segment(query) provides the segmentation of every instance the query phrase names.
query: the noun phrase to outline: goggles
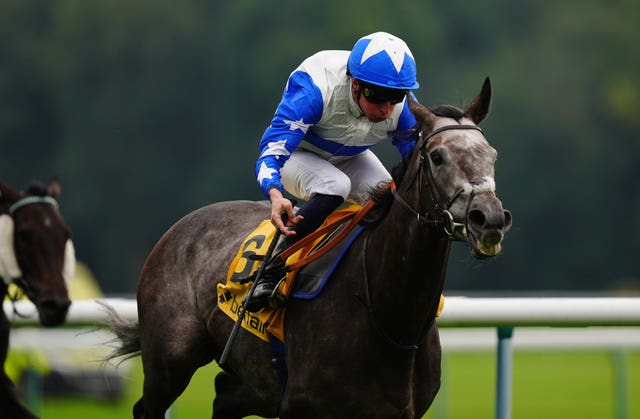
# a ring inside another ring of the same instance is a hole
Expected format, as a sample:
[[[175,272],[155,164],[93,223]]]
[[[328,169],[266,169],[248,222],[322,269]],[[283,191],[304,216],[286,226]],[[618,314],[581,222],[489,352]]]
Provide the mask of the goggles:
[[[360,81],[362,94],[365,96],[366,100],[373,104],[382,104],[388,102],[392,105],[400,103],[404,100],[407,93],[407,90],[388,88],[367,83]]]

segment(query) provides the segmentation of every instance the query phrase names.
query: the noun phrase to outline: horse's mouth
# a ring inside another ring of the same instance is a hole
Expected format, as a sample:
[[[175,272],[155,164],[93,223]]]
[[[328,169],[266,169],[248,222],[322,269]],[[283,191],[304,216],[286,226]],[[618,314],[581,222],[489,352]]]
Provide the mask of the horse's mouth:
[[[474,255],[479,258],[485,258],[497,256],[501,252],[502,248],[501,243],[493,245],[486,245],[480,240],[478,240],[474,249]]]
[[[468,212],[466,224],[467,230],[467,242],[474,258],[483,259],[494,257],[500,254],[502,250],[502,243],[506,233],[511,228],[512,222],[512,217],[510,211],[503,209],[501,203],[496,199],[492,206],[490,201],[483,206],[478,203],[478,206]]]
[[[64,323],[66,319],[66,313],[62,314],[61,314],[54,316],[40,316],[40,322],[43,327],[55,327],[60,325]]]
[[[469,246],[471,249],[472,256],[478,259],[485,259],[497,256],[502,252],[502,241],[504,237],[503,233],[498,230],[489,230],[487,231],[483,231],[476,234],[469,234],[468,240]]]
[[[46,300],[36,304],[39,315],[39,319],[42,326],[47,327],[54,327],[60,325],[65,322],[69,307],[71,303],[68,299],[60,299],[58,300]]]

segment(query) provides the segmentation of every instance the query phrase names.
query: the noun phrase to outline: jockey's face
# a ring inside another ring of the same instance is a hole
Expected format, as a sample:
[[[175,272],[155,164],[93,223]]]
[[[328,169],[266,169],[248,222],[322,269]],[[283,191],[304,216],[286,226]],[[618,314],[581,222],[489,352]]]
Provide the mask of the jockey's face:
[[[362,87],[358,80],[352,79],[353,86],[352,93],[354,99],[367,118],[369,120],[373,122],[380,122],[385,120],[390,117],[396,105],[390,99],[380,103],[374,103],[368,100],[364,94],[358,94]]]

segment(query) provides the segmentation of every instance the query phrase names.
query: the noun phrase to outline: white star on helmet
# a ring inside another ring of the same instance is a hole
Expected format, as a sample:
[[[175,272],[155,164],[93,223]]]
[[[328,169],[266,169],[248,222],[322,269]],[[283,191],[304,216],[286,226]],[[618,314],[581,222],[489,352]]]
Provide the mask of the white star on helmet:
[[[412,54],[404,42],[398,38],[388,34],[377,34],[378,36],[370,36],[371,41],[367,46],[361,58],[361,64],[371,57],[382,51],[386,52],[393,64],[397,72],[399,73],[404,63],[405,53],[410,55],[413,58]]]

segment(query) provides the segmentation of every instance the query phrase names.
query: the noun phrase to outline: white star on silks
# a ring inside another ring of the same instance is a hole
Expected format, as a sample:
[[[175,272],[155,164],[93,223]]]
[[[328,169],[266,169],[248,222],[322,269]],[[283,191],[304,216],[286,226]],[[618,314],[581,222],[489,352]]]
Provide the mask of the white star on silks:
[[[287,120],[283,120],[284,123],[289,124],[289,130],[293,131],[297,129],[300,129],[305,135],[308,129],[312,124],[305,124],[302,118],[301,119],[297,121]]]
[[[261,184],[263,180],[270,180],[277,171],[278,170],[267,167],[266,163],[263,162],[260,166],[260,168],[257,179],[259,184]]]
[[[400,71],[404,62],[405,51],[413,58],[413,57],[408,49],[404,48],[400,41],[396,38],[385,36],[380,37],[373,37],[363,53],[361,60],[361,64],[365,62],[369,58],[382,51],[385,51],[393,63],[398,73]]]
[[[263,157],[272,155],[278,157],[284,155],[290,155],[291,153],[287,150],[285,146],[287,141],[283,139],[278,141],[269,142],[267,145],[267,149],[262,153],[260,157]]]

